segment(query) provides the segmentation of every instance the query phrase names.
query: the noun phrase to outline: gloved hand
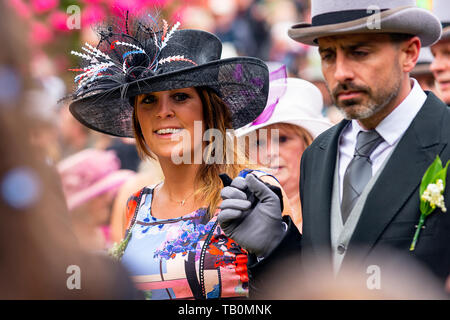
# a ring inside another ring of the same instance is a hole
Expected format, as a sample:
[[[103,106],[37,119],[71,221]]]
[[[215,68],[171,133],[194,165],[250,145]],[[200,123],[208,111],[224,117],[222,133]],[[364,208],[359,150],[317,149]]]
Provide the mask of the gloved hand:
[[[282,238],[284,233],[284,229],[282,221],[280,199],[267,185],[252,174],[248,174],[245,179],[241,177],[235,178],[230,185],[222,189],[221,194],[223,200],[220,208],[222,209],[218,216],[218,221],[224,233],[248,251],[255,254],[259,257],[265,257],[278,245]],[[248,201],[254,197],[255,202]]]

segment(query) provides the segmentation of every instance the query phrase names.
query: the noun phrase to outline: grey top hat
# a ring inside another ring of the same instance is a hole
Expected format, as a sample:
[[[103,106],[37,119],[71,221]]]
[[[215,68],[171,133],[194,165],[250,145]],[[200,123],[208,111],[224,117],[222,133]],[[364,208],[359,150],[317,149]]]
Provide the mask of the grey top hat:
[[[441,40],[446,39],[450,39],[450,1],[448,0],[433,0],[432,8],[432,12],[439,18],[442,24],[443,31],[442,33]]]
[[[439,19],[432,13],[426,9],[418,8],[415,0],[392,0],[388,1],[382,0],[311,0],[311,9],[312,23],[302,23],[292,26],[288,33],[291,38],[297,41],[305,44],[317,46],[317,39],[321,37],[344,34],[365,33],[400,33],[416,35],[420,38],[423,46],[428,46],[433,44],[440,38],[442,29]]]

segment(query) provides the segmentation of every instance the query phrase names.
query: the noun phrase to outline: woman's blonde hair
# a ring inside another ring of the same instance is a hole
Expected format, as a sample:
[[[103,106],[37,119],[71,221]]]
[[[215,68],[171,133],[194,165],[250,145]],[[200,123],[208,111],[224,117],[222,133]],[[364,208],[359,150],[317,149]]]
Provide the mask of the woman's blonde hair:
[[[218,129],[224,138],[222,142],[222,158],[217,160],[221,155],[215,153],[214,145],[217,145],[218,141],[213,141],[213,135],[208,136],[206,149],[201,153],[205,155],[197,175],[195,183],[198,187],[193,195],[199,199],[204,203],[208,204],[210,217],[214,214],[221,200],[220,192],[223,187],[219,174],[225,173],[232,178],[236,177],[242,169],[252,169],[256,166],[250,164],[247,156],[243,150],[239,149],[236,137],[229,131],[227,134],[227,129],[232,129],[232,118],[227,106],[221,98],[212,90],[206,87],[196,88],[202,102],[203,108],[203,118],[205,125],[205,132],[209,129]],[[155,156],[149,149],[145,142],[139,122],[137,118],[136,108],[137,104],[135,99],[133,115],[133,125],[137,148],[141,158],[149,157],[155,160]],[[211,157],[215,157],[215,161],[208,161]]]

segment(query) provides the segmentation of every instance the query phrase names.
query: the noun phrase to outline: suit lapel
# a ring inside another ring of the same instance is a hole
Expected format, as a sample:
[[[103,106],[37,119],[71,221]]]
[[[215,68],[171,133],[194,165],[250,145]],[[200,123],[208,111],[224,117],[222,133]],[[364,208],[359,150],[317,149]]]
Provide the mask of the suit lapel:
[[[309,181],[313,193],[317,199],[314,203],[314,209],[309,216],[311,223],[310,237],[313,245],[316,251],[331,257],[330,215],[331,209],[331,203],[333,180],[340,134],[349,121],[344,120],[328,131],[328,137],[325,137],[317,147],[317,157],[314,158],[313,169],[314,174],[313,181]]]
[[[366,256],[390,222],[398,213],[409,198],[414,196],[419,203],[418,188],[424,173],[434,159],[442,150],[447,142],[441,140],[441,130],[435,127],[441,128],[445,106],[434,95],[430,94],[425,103],[410,126],[404,134],[374,186],[367,199],[362,213],[348,247],[348,252],[357,247],[362,258]]]

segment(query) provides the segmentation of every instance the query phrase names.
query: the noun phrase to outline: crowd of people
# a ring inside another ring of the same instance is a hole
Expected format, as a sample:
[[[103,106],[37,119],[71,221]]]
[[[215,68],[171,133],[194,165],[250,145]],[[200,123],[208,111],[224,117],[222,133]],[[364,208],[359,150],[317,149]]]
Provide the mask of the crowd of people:
[[[445,204],[450,192],[446,189],[450,111],[450,3],[436,0],[419,8],[414,0],[337,2],[329,0],[293,1],[195,1],[185,6],[173,1],[159,1],[159,11],[152,1],[82,1],[80,9],[90,13],[81,20],[94,26],[82,26],[76,44],[65,54],[78,65],[62,72],[51,57],[29,50],[28,29],[17,28],[15,18],[30,15],[25,2],[13,0],[0,4],[0,40],[8,44],[0,55],[1,152],[0,181],[1,235],[0,298],[7,299],[306,299],[448,299],[450,290],[450,218]],[[29,7],[46,11],[58,2],[36,1]],[[82,270],[82,278],[69,285],[70,270]]]

